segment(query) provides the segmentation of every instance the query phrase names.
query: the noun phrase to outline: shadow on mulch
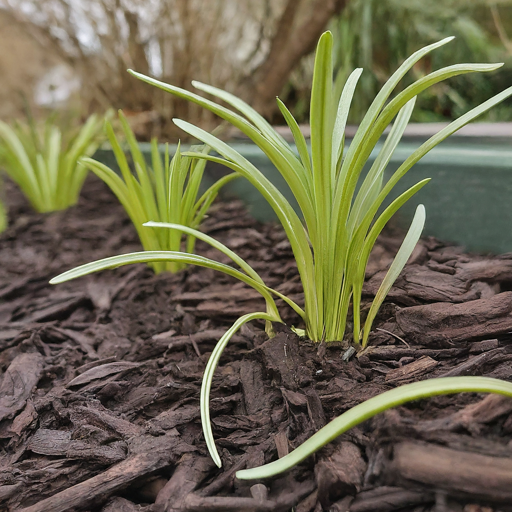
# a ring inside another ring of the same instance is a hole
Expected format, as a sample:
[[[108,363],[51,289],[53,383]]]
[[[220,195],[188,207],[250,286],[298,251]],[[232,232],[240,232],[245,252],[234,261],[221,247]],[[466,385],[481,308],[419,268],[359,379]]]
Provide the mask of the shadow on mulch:
[[[265,463],[295,448],[333,418],[366,399],[402,384],[439,376],[482,375],[512,380],[512,254],[498,257],[472,256],[432,239],[421,241],[376,320],[370,351],[358,359],[342,362],[342,343],[319,345],[301,341],[288,329],[276,325],[277,335],[268,341],[260,324],[246,326],[232,339],[213,380],[211,406],[213,428],[224,467],[217,470],[207,455],[199,420],[199,393],[203,370],[216,341],[238,316],[265,307],[257,293],[227,276],[193,267],[179,274],[155,276],[145,265],[125,267],[54,287],[47,281],[59,272],[99,258],[140,249],[135,232],[118,203],[102,183],[90,177],[77,207],[45,216],[32,212],[13,185],[7,184],[11,226],[0,238],[0,509],[5,511],[52,512],[79,510],[110,512],[151,511],[284,511],[309,512],[444,511],[485,512],[512,511],[512,399],[472,394],[437,397],[387,412],[355,428],[288,473],[266,482],[241,482],[233,477],[237,470]],[[239,202],[215,204],[203,229],[239,253],[261,274],[266,283],[302,303],[301,288],[288,242],[279,227],[255,223]],[[365,294],[368,305],[402,239],[389,231],[378,243],[368,267]],[[197,252],[228,263],[221,254],[198,242]],[[280,307],[289,325],[298,325],[298,317],[281,302]]]

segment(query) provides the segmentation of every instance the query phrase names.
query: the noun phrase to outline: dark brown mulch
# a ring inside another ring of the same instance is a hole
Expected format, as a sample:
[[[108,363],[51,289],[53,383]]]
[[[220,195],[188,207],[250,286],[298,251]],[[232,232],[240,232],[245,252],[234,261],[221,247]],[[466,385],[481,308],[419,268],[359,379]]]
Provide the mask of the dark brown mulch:
[[[213,427],[225,468],[218,470],[207,456],[199,421],[199,392],[203,370],[216,341],[238,316],[265,307],[258,295],[230,278],[205,269],[191,268],[177,275],[155,275],[145,266],[125,267],[54,287],[46,283],[58,272],[97,258],[140,249],[132,226],[104,184],[90,178],[77,208],[49,215],[34,214],[14,187],[8,187],[11,226],[0,239],[0,511],[51,512],[78,510],[111,512],[216,511],[449,511],[512,511],[512,401],[501,397],[467,394],[423,400],[384,414],[355,428],[290,472],[266,482],[244,482],[233,478],[238,469],[259,465],[287,453],[336,416],[364,400],[403,383],[446,375],[484,375],[512,380],[512,256],[472,257],[432,239],[422,241],[379,314],[368,354],[345,362],[342,344],[317,345],[299,341],[292,332],[278,325],[276,337],[267,340],[261,325],[248,325],[237,334],[228,348],[214,377],[211,404]],[[215,205],[204,228],[248,260],[269,284],[301,301],[299,281],[287,241],[278,226],[256,224],[237,202]],[[401,240],[390,233],[379,241],[369,266],[365,294],[370,299]],[[226,261],[207,246],[198,244],[198,252]],[[283,316],[290,325],[298,323],[292,311],[282,306]]]

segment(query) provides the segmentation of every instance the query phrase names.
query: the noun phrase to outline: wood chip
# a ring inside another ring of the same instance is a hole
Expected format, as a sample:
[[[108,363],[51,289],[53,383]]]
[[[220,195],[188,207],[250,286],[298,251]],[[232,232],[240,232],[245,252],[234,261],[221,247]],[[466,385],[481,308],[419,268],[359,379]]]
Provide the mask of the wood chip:
[[[491,338],[510,332],[512,328],[512,292],[503,292],[491,298],[474,300],[460,304],[436,303],[400,309],[397,313],[397,323],[408,341],[412,340],[421,344],[429,344],[464,341]]]
[[[125,362],[113,362],[91,368],[73,379],[67,384],[67,387],[72,387],[86,384],[94,380],[101,379],[107,376],[118,373],[141,366],[141,363]]]
[[[387,373],[385,378],[386,382],[393,383],[401,382],[402,383],[414,380],[432,370],[439,363],[429,356],[424,356],[411,363],[392,370]]]
[[[9,366],[3,377],[0,387],[0,421],[11,416],[18,411],[24,408],[26,401],[30,396],[34,387],[38,382],[43,370],[43,357],[37,352],[32,353],[24,353],[16,356]]]
[[[462,493],[467,496],[495,502],[499,501],[508,504],[512,503],[512,460],[508,458],[487,456],[475,453],[464,452],[428,443],[408,442],[402,442],[394,447],[392,460],[390,469],[397,479],[423,485],[429,488],[443,489],[451,493]]]

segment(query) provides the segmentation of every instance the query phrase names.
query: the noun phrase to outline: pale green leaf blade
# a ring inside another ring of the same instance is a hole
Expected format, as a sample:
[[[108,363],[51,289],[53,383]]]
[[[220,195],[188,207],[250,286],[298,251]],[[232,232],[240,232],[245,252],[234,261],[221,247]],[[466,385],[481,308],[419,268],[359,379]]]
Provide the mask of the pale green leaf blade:
[[[135,166],[139,180],[138,181],[139,189],[141,194],[142,204],[144,208],[147,220],[152,219],[159,219],[159,213],[157,201],[155,194],[156,189],[152,183],[149,174],[149,169],[140,167],[139,163],[135,163]],[[134,183],[135,181],[135,177],[133,177]]]
[[[80,157],[88,157],[92,156],[98,147],[102,139],[101,134],[104,122],[93,113],[87,120],[80,130],[78,134],[73,140],[68,148],[66,148],[63,160],[63,169],[62,173],[66,175],[66,179],[71,179],[73,182],[73,187],[76,193],[83,182],[82,176],[72,176],[76,169],[76,164]],[[105,119],[108,119],[108,114]]]
[[[146,168],[146,162],[143,155],[135,136],[126,118],[121,110],[119,110],[119,119],[121,123],[123,131],[125,135],[133,160],[136,169],[138,164],[142,170]],[[139,179],[140,181],[140,174]]]
[[[311,139],[311,146],[314,190],[315,208],[319,222],[325,222],[326,216],[325,212],[330,212],[330,206],[333,188],[331,178],[332,136],[333,127],[332,96],[332,36],[331,32],[325,32],[321,37],[318,44],[315,59],[310,111]]]
[[[368,313],[364,328],[362,346],[366,346],[371,327],[380,307],[392,286],[403,269],[414,249],[422,233],[426,218],[424,206],[420,204],[417,209],[410,227],[402,244],[379,288]]]
[[[119,175],[107,166],[90,158],[84,158],[79,161],[85,165],[101,179],[102,179],[116,196],[130,218],[136,230],[144,249],[149,250],[154,250],[163,248],[159,242],[157,236],[152,230],[144,229],[142,225],[148,220],[144,209],[140,199],[140,192],[129,187],[127,185]],[[134,177],[130,177],[132,181],[136,181]]]
[[[380,193],[382,186],[384,172],[407,126],[416,102],[416,96],[401,109],[393,126],[385,142],[366,177],[357,195],[350,213],[348,225],[348,232],[352,233],[357,226],[361,223],[363,217],[369,209]]]
[[[332,139],[332,150],[333,148],[332,158],[333,164],[337,164],[341,159],[343,151],[345,132],[346,125],[352,101],[358,81],[363,71],[363,68],[356,68],[349,76],[346,82],[339,100],[337,112]]]
[[[190,225],[192,224],[197,203],[200,185],[202,181],[207,160],[201,159],[193,159],[195,158],[183,154],[184,158],[184,162],[190,170],[183,198],[182,216],[179,223]],[[204,146],[201,152],[207,154],[210,150],[209,146]],[[190,149],[194,152],[194,147]],[[212,201],[216,198],[213,196]]]
[[[152,167],[154,174],[154,185],[156,196],[158,210],[159,220],[163,221],[167,221],[167,208],[166,197],[167,185],[165,181],[165,173],[157,140],[155,137],[151,142],[151,155]]]
[[[357,233],[354,237],[354,242],[358,239],[363,240],[362,245],[362,249],[358,246],[354,244],[353,248],[355,252],[350,255],[359,266],[361,272],[364,272],[371,251],[379,235],[392,217],[405,203],[432,179],[428,178],[422,180],[404,192],[389,205],[381,214],[374,223],[369,233],[366,235],[367,231],[373,220],[373,217],[365,217],[365,223],[360,226],[358,230],[361,233]],[[359,257],[355,255],[360,253]]]
[[[512,86],[503,91],[463,115],[438,132],[424,143],[410,155],[392,176],[384,186],[378,198],[372,207],[372,212],[369,212],[373,217],[384,200],[398,182],[408,171],[417,162],[424,156],[441,142],[454,133],[493,107],[512,96]]]
[[[132,172],[129,166],[127,158],[116,136],[113,128],[110,122],[106,120],[105,125],[105,130],[107,134],[108,139],[112,148],[114,155],[124,181],[127,185],[130,191],[130,194],[135,194],[131,180]]]
[[[263,280],[257,272],[244,260],[233,251],[223,244],[212,237],[196,229],[180,224],[150,221],[144,223],[144,226],[150,227],[171,229],[183,232],[193,236],[207,243],[227,256],[243,270],[246,274],[262,284],[264,284]]]
[[[36,163],[37,177],[39,189],[41,193],[41,197],[43,209],[42,210],[43,212],[47,212],[51,210],[52,202],[51,191],[47,167],[44,158],[42,154],[37,154],[36,159]]]
[[[115,256],[88,263],[67,271],[57,276],[50,280],[50,284],[58,284],[64,282],[96,272],[119,267],[130,264],[141,263],[166,262],[179,262],[187,264],[199,266],[222,272],[236,278],[252,287],[260,293],[264,298],[268,297],[269,293],[266,286],[263,285],[247,275],[229,266],[198,255],[173,251],[144,251]]]
[[[210,357],[204,372],[200,396],[200,407],[202,428],[208,450],[217,467],[222,467],[222,462],[218,453],[215,443],[211,426],[209,406],[209,399],[213,375],[223,352],[233,335],[246,323],[250,321],[259,319],[274,322],[277,320],[267,313],[259,312],[255,312],[240,317],[226,333],[222,337],[216,345]]]
[[[61,135],[60,129],[53,127],[50,131],[46,147],[46,151],[45,160],[50,191],[51,203],[55,206],[65,207],[65,202],[70,192],[65,188],[69,185],[70,181],[66,176],[61,176],[60,171]]]
[[[240,112],[270,141],[277,147],[289,153],[290,149],[285,139],[278,133],[274,129],[266,119],[262,116],[248,104],[236,96],[228,92],[195,80],[191,82],[193,86],[198,89],[222,100],[233,107]]]
[[[361,331],[360,316],[361,295],[365,277],[365,271],[370,255],[378,236],[396,211],[424,186],[431,180],[429,178],[421,181],[403,193],[390,204],[378,218],[373,225],[368,235],[366,235],[373,218],[369,216],[365,217],[364,221],[359,227],[353,237],[349,250],[348,260],[349,262],[345,278],[352,288],[353,318],[353,337],[355,342],[359,343]]]
[[[289,454],[271,463],[255,468],[239,471],[235,474],[239,479],[248,480],[272,477],[290,469],[351,428],[388,409],[416,400],[437,396],[464,392],[493,393],[507,396],[512,398],[512,383],[488,377],[450,377],[428,380],[405,385],[378,395],[352,408],[326,425],[305,442]]]
[[[94,114],[92,114],[87,120],[80,130],[78,134],[74,139],[71,145],[66,152],[70,161],[76,162],[80,156],[91,156],[94,152],[100,142],[100,138],[98,136],[102,129],[103,121]]]
[[[202,141],[211,147],[227,160],[214,157],[197,155],[199,157],[226,165],[242,175],[260,192],[270,205],[278,217],[289,239],[297,264],[304,290],[307,310],[308,306],[314,307],[315,285],[313,259],[308,239],[298,215],[278,189],[255,167],[235,150],[209,133],[184,121],[177,119],[173,121],[182,129],[194,137]],[[314,311],[310,311],[307,317],[309,322],[315,327],[318,317]]]
[[[433,85],[454,77],[471,73],[482,73],[495,71],[503,66],[503,63],[487,64],[478,64],[471,63],[467,64],[457,64],[445,67],[435,71],[419,79],[396,96],[382,111],[377,121],[372,130],[376,134],[382,133],[382,131],[391,121],[400,109],[410,100]],[[374,133],[368,138],[375,138]]]
[[[420,49],[407,58],[403,63],[388,80],[378,93],[364,117],[359,127],[347,153],[342,169],[341,174],[348,177],[348,171],[353,165],[354,160],[360,152],[362,146],[362,142],[367,138],[368,132],[371,128],[392,92],[408,71],[423,57],[432,51],[446,44],[454,39],[454,37],[449,37]]]
[[[446,79],[468,73],[479,72],[489,72],[498,68],[503,64],[456,64],[436,71],[418,80],[399,94],[384,108],[374,123],[365,133],[364,141],[358,144],[357,153],[348,165],[346,159],[343,165],[347,164],[346,179],[342,187],[338,186],[336,193],[335,208],[336,213],[341,207],[340,219],[347,219],[353,195],[361,172],[372,151],[385,129],[406,103],[429,87]]]
[[[0,137],[4,140],[11,155],[10,162],[12,165],[6,167],[6,170],[13,180],[20,185],[26,194],[33,202],[37,201],[39,187],[36,175],[36,171],[23,145],[13,129],[8,125],[0,120]]]
[[[86,157],[81,159],[79,162],[86,166],[93,172],[103,181],[105,182],[116,196],[128,214],[135,226],[136,227],[138,223],[141,224],[146,221],[143,210],[140,205],[133,201],[134,197],[131,193],[130,189],[120,176],[106,165],[91,158]]]
[[[285,301],[289,305],[303,318],[305,315],[301,308],[290,299],[282,294],[271,288],[267,287],[262,279],[256,271],[244,260],[226,246],[212,237],[194,228],[178,224],[155,222],[150,222],[144,223],[144,226],[160,228],[165,228],[179,230],[203,241],[207,243],[227,256],[235,263],[250,277],[255,281],[263,285],[267,291],[276,295]],[[271,311],[275,316],[279,316],[274,302],[271,297],[264,295],[270,305],[272,305]]]
[[[206,143],[226,159],[235,164],[235,169],[258,189],[269,203],[281,221],[282,225],[289,235],[293,247],[299,248],[304,252],[309,252],[309,248],[307,240],[304,235],[303,229],[299,218],[291,206],[278,189],[253,165],[235,150],[228,145],[207,132],[191,124],[175,118],[175,124],[194,137]],[[204,156],[208,160],[224,162],[221,160]]]
[[[331,32],[326,32],[320,37],[315,56],[310,109],[312,178],[313,186],[313,202],[316,216],[314,224],[307,224],[310,239],[314,254],[315,266],[315,300],[318,312],[318,322],[322,327],[321,340],[324,336],[323,326],[330,323],[332,319],[324,317],[333,309],[326,308],[324,304],[332,299],[332,295],[326,292],[332,283],[330,276],[334,259],[329,257],[332,251],[329,235],[334,187],[335,169],[331,162],[332,152],[332,133],[334,125],[334,111],[332,85],[333,78],[332,61],[332,48],[333,40]]]
[[[192,85],[196,88],[219,98],[236,109],[244,115],[278,151],[284,164],[284,161],[305,184],[308,180],[307,175],[294,154],[286,140],[256,111],[245,102],[239,98],[232,94],[212,86],[193,80]],[[253,139],[253,141],[266,151],[257,140]],[[281,173],[282,172],[280,166],[273,162]],[[268,156],[272,159],[270,153]]]
[[[310,175],[312,171],[310,157],[306,141],[302,132],[294,117],[283,102],[277,97],[277,104],[292,134],[303,166]]]

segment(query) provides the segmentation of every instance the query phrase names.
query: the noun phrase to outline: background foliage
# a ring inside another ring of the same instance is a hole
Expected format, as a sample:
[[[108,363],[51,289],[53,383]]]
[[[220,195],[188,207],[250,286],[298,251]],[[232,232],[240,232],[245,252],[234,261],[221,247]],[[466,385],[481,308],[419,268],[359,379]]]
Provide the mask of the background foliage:
[[[335,68],[338,72],[338,86],[342,85],[352,70],[358,66],[364,69],[349,117],[349,123],[359,123],[375,94],[395,69],[414,51],[420,47],[450,35],[456,36],[456,40],[447,47],[418,63],[409,76],[405,78],[397,92],[431,71],[458,62],[505,62],[505,67],[492,75],[466,75],[438,85],[419,97],[412,119],[417,122],[432,122],[452,120],[512,84],[512,41],[512,2],[508,0],[495,1],[481,0],[406,0],[351,0],[342,13],[331,21],[330,28],[334,34],[336,47]],[[308,55],[292,75],[286,92],[295,104],[295,113],[304,123],[308,117],[307,107],[311,90],[305,84],[308,77],[312,75],[312,58]],[[512,121],[512,108],[502,106],[489,113],[485,119],[491,121]]]

